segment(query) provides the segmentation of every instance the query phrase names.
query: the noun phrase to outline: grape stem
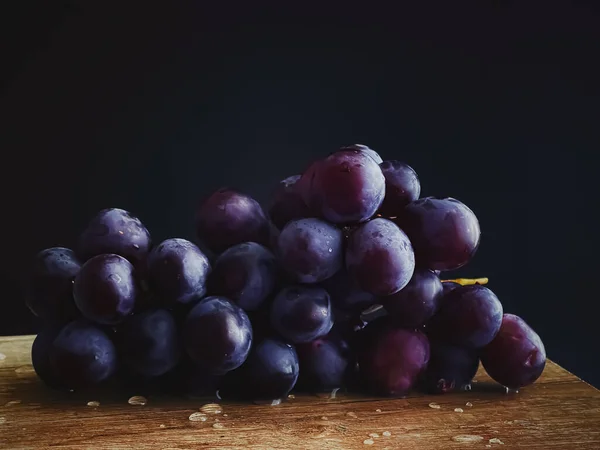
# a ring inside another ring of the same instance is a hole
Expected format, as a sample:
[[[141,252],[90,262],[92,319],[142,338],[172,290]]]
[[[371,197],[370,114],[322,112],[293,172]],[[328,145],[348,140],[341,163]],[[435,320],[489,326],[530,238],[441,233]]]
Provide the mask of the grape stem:
[[[467,285],[474,285],[476,284],[483,285],[487,284],[489,280],[486,276],[482,278],[459,278],[455,279],[441,280],[443,282],[453,282],[464,286]]]

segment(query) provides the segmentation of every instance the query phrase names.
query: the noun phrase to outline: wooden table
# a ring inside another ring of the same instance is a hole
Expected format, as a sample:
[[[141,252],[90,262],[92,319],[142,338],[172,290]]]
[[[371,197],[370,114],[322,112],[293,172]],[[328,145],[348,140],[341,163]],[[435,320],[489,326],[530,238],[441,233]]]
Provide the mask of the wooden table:
[[[348,449],[364,448],[411,449],[479,449],[491,448],[560,449],[571,450],[600,449],[600,392],[552,362],[548,363],[544,374],[535,384],[516,393],[507,393],[480,370],[471,391],[438,396],[413,396],[403,399],[371,398],[338,394],[336,399],[297,395],[278,406],[222,403],[220,413],[206,412],[205,421],[192,421],[188,418],[205,404],[202,400],[162,397],[149,397],[146,405],[129,405],[129,393],[111,391],[100,398],[82,394],[66,394],[48,390],[38,380],[30,365],[31,336],[0,338],[0,428],[0,449],[154,449],[242,448],[265,449]],[[88,401],[98,401],[100,406],[87,406]]]

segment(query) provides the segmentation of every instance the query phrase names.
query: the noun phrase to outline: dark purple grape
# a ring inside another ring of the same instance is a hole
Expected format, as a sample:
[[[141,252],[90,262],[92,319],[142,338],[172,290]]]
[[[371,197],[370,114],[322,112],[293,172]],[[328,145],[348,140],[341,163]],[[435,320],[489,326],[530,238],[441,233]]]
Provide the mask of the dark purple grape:
[[[382,164],[383,160],[379,154],[374,150],[365,145],[359,144],[354,144],[349,146],[343,147],[339,150],[345,151],[343,150],[356,150],[360,151],[364,153],[373,159],[377,164]]]
[[[93,257],[84,264],[75,279],[74,288],[74,297],[76,305],[85,317],[100,324],[113,325],[122,322],[127,316],[133,312],[135,304],[139,291],[135,277],[135,270],[132,264],[125,258],[115,254],[104,254]]]
[[[315,218],[309,218],[289,222],[280,233],[278,241],[278,256],[283,267],[295,280],[301,283],[316,283],[324,280],[334,275],[343,266],[343,236],[341,230],[326,222]]]
[[[197,211],[195,219],[197,236],[212,252],[219,253],[234,245],[245,242],[256,242],[263,245],[269,245],[269,222],[259,203],[249,196],[231,189],[222,188],[211,195],[203,202]]]
[[[351,314],[361,313],[363,311],[377,303],[377,297],[360,289],[344,267],[333,276],[323,281],[320,285],[329,293],[333,307],[343,312],[347,312]]]
[[[416,269],[409,283],[400,291],[390,296],[380,298],[383,305],[393,322],[399,326],[409,328],[418,328],[424,324],[437,312],[443,292],[442,283],[434,272],[426,269]]]
[[[118,330],[118,348],[122,361],[133,373],[147,377],[154,377],[162,375],[175,367],[179,360],[181,353],[179,343],[179,338],[175,320],[169,312],[163,309],[156,309],[143,312],[130,317]]]
[[[417,174],[410,166],[402,162],[395,160],[381,162],[380,167],[384,175],[386,188],[384,200],[379,210],[380,214],[386,217],[395,217],[400,214],[406,205],[418,199],[420,194],[421,188]]]
[[[463,266],[473,257],[479,245],[480,239],[480,226],[475,214],[465,205],[459,201],[451,198],[440,199],[431,197],[427,197],[415,201],[407,205],[395,220],[396,224],[406,232],[414,248],[417,264],[421,267],[444,271],[453,270]]]
[[[32,365],[39,378],[49,387],[57,389],[65,387],[63,382],[58,376],[50,360],[50,352],[53,343],[63,327],[55,324],[45,326],[39,333],[34,340],[31,351],[31,355]]]
[[[211,269],[208,259],[195,244],[187,240],[179,238],[171,238],[162,242],[150,252],[147,262],[147,268],[148,284],[157,297],[160,303],[167,306],[178,304],[187,304],[203,297],[206,292],[206,281]]]
[[[298,185],[301,175],[295,175],[282,180],[279,184],[273,195],[273,199],[269,208],[269,215],[272,222],[277,228],[281,229],[290,221],[308,217],[312,217],[310,210],[303,199]]]
[[[274,290],[277,274],[277,263],[273,254],[266,248],[259,244],[252,242],[247,242],[231,247],[219,256],[214,264],[213,270],[209,277],[208,287],[210,295],[222,295],[234,301],[245,311],[257,310]]]
[[[298,356],[293,346],[276,339],[264,339],[254,346],[246,362],[238,369],[227,374],[223,381],[223,386],[220,392],[224,398],[234,398],[258,401],[270,401],[285,398],[295,385],[299,374],[299,367]]]
[[[503,308],[497,296],[489,289],[480,285],[469,285],[457,287],[445,296],[437,313],[427,325],[428,333],[435,338],[454,345],[476,349],[485,346],[496,336],[502,322]]]
[[[393,396],[403,396],[415,385],[419,377],[428,364],[430,353],[428,338],[421,332],[390,327],[378,328],[379,323],[374,322],[363,331],[366,341],[360,345],[358,357],[360,372],[367,389],[375,394]]]
[[[411,243],[405,233],[389,220],[381,218],[376,218],[356,228],[349,237],[346,252],[346,265],[349,272],[355,279],[359,287],[363,290],[379,296],[386,296],[396,293],[407,285],[413,274],[415,267],[415,259]]]
[[[428,393],[441,394],[460,389],[470,384],[477,371],[479,364],[479,358],[476,350],[469,349],[458,347],[435,341],[430,341],[430,357],[428,365],[420,383],[424,391]]]
[[[492,379],[506,387],[515,389],[529,385],[535,382],[543,372],[546,361],[546,354],[544,345],[538,334],[520,317],[510,314],[505,314],[499,331],[493,340],[481,350],[481,358],[484,369]]]
[[[295,389],[312,392],[325,392],[345,386],[352,371],[354,360],[349,346],[345,341],[334,335],[327,335],[311,342],[297,345],[296,349],[301,369]]]
[[[77,253],[81,261],[85,261],[97,255],[110,253],[119,255],[127,259],[138,268],[143,263],[151,246],[151,240],[149,232],[139,219],[123,209],[112,208],[100,211],[90,222],[80,237]]]
[[[346,224],[366,221],[374,215],[382,203],[385,193],[385,179],[379,165],[369,156],[360,150],[343,150],[331,154],[317,165],[314,172],[314,178],[310,187],[309,206],[330,222],[338,224]]]
[[[460,284],[452,281],[444,281],[443,283],[442,281],[443,294],[444,296],[456,288],[461,286]]]
[[[271,325],[284,338],[294,343],[303,343],[312,341],[318,337],[326,335],[331,329],[333,325],[333,320],[329,294],[323,289],[319,287],[303,286],[289,286],[280,291],[275,298],[271,307]]]
[[[65,326],[58,334],[51,346],[49,354],[52,368],[58,379],[67,387],[72,389],[89,387],[105,381],[115,373],[117,368],[117,353],[112,341],[101,329],[84,319],[79,319]]]
[[[296,182],[295,187],[300,196],[309,210],[314,213],[318,212],[311,206],[315,203],[313,199],[313,187],[319,168],[323,161],[321,158],[312,162],[307,168]],[[314,217],[318,217],[317,213]]]
[[[252,342],[252,328],[249,318],[241,308],[229,300],[223,297],[212,296],[201,300],[190,312],[185,320],[183,327],[183,342],[188,355],[195,364],[213,374],[223,374],[240,366],[247,358]]]
[[[72,250],[60,247],[54,247],[39,252],[35,257],[31,275],[29,279],[29,290],[26,300],[28,308],[37,316],[46,321],[60,323],[79,317],[79,312],[74,302],[73,295],[73,282],[81,267]]]

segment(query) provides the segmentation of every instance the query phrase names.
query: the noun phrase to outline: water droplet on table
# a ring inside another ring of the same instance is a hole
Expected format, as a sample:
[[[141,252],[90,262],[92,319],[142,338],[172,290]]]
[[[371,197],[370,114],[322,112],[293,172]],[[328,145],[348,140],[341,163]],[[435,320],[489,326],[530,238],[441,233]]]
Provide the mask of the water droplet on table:
[[[467,443],[471,443],[478,442],[483,440],[483,436],[473,435],[458,435],[451,438],[456,442]]]
[[[204,404],[200,409],[200,411],[206,414],[221,414],[222,412],[222,408],[219,404],[215,403]]]
[[[205,422],[207,419],[206,415],[202,413],[198,412],[195,412],[190,415],[188,419],[195,422],[196,421]]]
[[[131,396],[133,397],[129,398],[128,402],[130,405],[143,406],[147,404],[147,400],[145,397],[141,396]]]
[[[368,445],[372,445],[374,444],[374,440],[372,439],[365,439],[363,442],[363,444]]]
[[[93,407],[97,407],[100,406],[100,402],[96,401],[89,401],[88,403],[87,401],[87,406]]]
[[[428,406],[433,409],[440,409],[441,407],[438,403],[432,402],[428,404]]]

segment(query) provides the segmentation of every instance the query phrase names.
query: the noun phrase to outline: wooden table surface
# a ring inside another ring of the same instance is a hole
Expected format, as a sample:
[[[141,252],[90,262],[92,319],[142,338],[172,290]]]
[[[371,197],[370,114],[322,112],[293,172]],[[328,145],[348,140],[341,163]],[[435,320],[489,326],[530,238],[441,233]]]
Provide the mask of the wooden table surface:
[[[242,448],[265,449],[349,449],[364,448],[409,449],[478,449],[493,448],[562,449],[569,450],[600,449],[600,392],[552,362],[548,362],[544,374],[535,384],[516,393],[506,393],[480,370],[472,390],[440,396],[411,396],[405,399],[371,398],[361,396],[339,395],[334,399],[299,394],[278,406],[229,403],[222,403],[220,412],[204,408],[206,421],[191,421],[188,417],[207,403],[203,400],[168,397],[148,397],[146,405],[129,405],[129,392],[108,392],[100,398],[82,394],[68,394],[51,391],[38,381],[30,363],[31,336],[0,338],[0,449],[155,449]],[[100,406],[87,406],[88,401],[98,401]]]

